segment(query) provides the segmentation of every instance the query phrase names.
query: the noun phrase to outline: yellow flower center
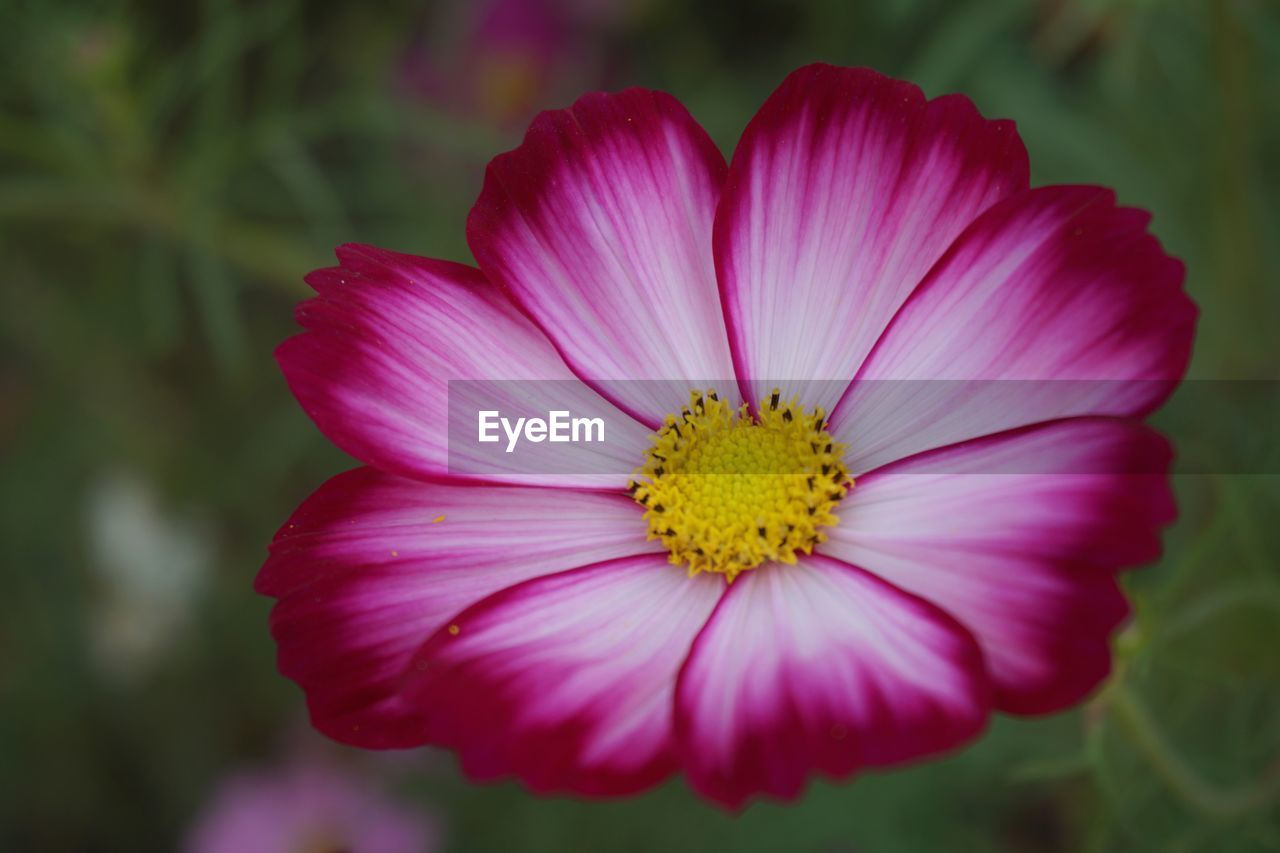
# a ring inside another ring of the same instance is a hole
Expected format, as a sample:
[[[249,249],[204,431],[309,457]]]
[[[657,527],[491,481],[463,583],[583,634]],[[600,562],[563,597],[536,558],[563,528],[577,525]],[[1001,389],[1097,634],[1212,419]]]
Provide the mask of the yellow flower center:
[[[822,409],[805,410],[792,401],[783,402],[776,388],[752,417],[745,404],[734,409],[714,392],[691,391],[691,404],[677,416],[668,414],[664,427],[655,433],[647,458],[628,491],[645,507],[650,539],[659,539],[669,550],[672,565],[687,564],[690,575],[703,571],[722,573],[730,583],[738,573],[769,561],[795,564],[798,552],[808,553],[827,537],[820,529],[839,521],[832,511],[854,484],[841,460],[844,447],[831,441]]]

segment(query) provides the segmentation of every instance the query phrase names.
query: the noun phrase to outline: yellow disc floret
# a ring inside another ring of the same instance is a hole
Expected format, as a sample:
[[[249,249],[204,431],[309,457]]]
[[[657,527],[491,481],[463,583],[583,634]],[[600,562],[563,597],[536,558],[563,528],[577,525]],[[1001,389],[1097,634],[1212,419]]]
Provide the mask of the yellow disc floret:
[[[853,484],[841,459],[844,447],[831,441],[822,409],[804,410],[793,400],[784,402],[776,389],[752,415],[745,404],[735,408],[711,392],[692,391],[690,407],[666,418],[664,427],[655,433],[646,461],[628,490],[645,507],[650,539],[659,539],[670,550],[670,563],[687,566],[690,574],[705,571],[723,573],[730,582],[739,573],[768,561],[795,563],[797,552],[808,553],[826,538],[821,528],[838,522],[832,511]]]

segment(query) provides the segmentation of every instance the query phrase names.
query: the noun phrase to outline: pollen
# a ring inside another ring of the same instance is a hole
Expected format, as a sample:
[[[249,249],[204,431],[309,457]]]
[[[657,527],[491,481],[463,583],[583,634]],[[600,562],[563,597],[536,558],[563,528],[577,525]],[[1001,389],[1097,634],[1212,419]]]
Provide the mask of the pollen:
[[[753,415],[745,404],[735,407],[720,399],[714,391],[691,391],[689,406],[678,415],[667,415],[664,426],[655,433],[645,461],[627,490],[644,507],[649,539],[659,539],[669,551],[672,565],[685,565],[690,575],[705,571],[723,574],[730,583],[738,574],[766,562],[796,563],[798,553],[808,553],[827,538],[821,529],[839,521],[832,511],[854,485],[841,459],[845,447],[832,441],[822,409],[806,410],[793,399],[784,402],[776,388]]]

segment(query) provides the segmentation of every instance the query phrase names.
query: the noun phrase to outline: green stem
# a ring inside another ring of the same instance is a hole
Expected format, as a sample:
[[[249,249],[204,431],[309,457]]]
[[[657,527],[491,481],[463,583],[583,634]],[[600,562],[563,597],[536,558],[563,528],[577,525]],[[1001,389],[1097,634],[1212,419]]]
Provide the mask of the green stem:
[[[1163,644],[1175,639],[1224,613],[1239,607],[1253,607],[1273,609],[1280,612],[1280,589],[1268,582],[1252,582],[1224,588],[1208,595],[1177,613],[1171,615],[1162,627],[1156,640]]]
[[[1177,751],[1138,697],[1121,684],[1115,684],[1106,692],[1110,707],[1115,717],[1127,730],[1139,750],[1175,794],[1196,810],[1214,819],[1230,819],[1267,807],[1280,798],[1280,760],[1275,761],[1254,783],[1225,789],[1205,781]]]
[[[175,205],[163,197],[112,186],[83,188],[51,182],[16,183],[0,186],[0,220],[29,221],[51,220],[92,222],[109,227],[122,226],[163,234],[186,245],[213,253],[240,269],[294,294],[307,294],[301,275],[324,260],[306,247],[292,242],[251,224],[227,220],[217,221],[209,229],[193,227],[188,218],[177,214]]]

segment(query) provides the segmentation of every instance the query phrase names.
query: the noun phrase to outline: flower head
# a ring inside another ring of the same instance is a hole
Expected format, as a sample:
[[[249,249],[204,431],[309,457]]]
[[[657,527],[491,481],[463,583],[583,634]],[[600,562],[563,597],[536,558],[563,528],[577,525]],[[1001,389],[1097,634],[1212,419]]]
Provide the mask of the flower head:
[[[792,73],[749,124],[728,167],[705,133],[673,97],[640,89],[584,96],[569,109],[540,114],[520,147],[493,160],[466,229],[479,269],[357,245],[338,249],[339,265],[308,277],[318,294],[297,311],[306,332],[281,346],[278,359],[300,403],[333,441],[367,465],[325,483],[280,530],[256,586],[279,600],[271,619],[282,671],[306,690],[314,724],[336,740],[371,748],[446,745],[475,779],[515,776],[535,790],[620,796],[681,772],[700,794],[735,808],[754,795],[796,796],[813,773],[837,778],[946,751],[975,738],[993,712],[1040,714],[1075,704],[1109,673],[1109,637],[1128,612],[1115,572],[1155,558],[1174,508],[1165,477],[1168,444],[1139,421],[1173,390],[1188,362],[1196,311],[1181,289],[1183,269],[1146,230],[1148,214],[1116,205],[1112,192],[1088,185],[1029,188],[1027,156],[1011,122],[986,120],[960,95],[927,100],[916,87],[867,70],[814,65]],[[582,447],[612,473],[536,477],[450,465],[448,381],[459,379],[541,380],[630,424],[608,445]]]
[[[593,0],[587,4],[559,0],[476,0],[446,9],[442,17],[448,37],[446,43],[421,35],[415,39],[399,64],[397,78],[406,95],[451,108],[474,117],[487,118],[504,125],[526,122],[539,102],[560,89],[571,79],[600,78],[604,72],[602,58],[588,48],[588,44],[610,41],[611,32],[633,12],[633,0]]]
[[[426,817],[401,808],[371,791],[367,781],[349,775],[331,765],[310,758],[278,767],[240,771],[224,779],[189,833],[185,849],[192,853],[337,853],[344,850],[365,853],[425,853],[435,847],[435,832]]]

